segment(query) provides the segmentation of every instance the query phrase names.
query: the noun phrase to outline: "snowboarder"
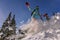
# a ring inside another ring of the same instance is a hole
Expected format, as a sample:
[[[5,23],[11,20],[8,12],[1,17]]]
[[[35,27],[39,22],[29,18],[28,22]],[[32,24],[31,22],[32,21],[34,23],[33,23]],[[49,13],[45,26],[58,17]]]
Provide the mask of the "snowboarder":
[[[39,19],[43,20],[41,14],[39,14],[39,6],[35,6],[37,7],[32,11],[31,16],[35,19]]]
[[[50,19],[47,13],[46,12],[43,16],[45,17],[48,22]]]

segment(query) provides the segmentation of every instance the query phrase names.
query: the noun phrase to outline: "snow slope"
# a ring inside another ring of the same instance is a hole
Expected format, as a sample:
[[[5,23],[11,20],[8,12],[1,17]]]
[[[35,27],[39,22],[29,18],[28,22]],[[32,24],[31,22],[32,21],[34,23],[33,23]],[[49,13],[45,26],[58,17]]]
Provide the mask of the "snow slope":
[[[13,35],[9,37],[6,38],[8,39],[12,40],[10,39],[17,40],[60,40],[60,13],[55,14],[57,15],[52,16],[50,20],[48,21],[36,20],[33,18],[31,18],[30,22],[28,19],[28,21],[26,24],[22,24],[24,25],[20,26],[19,30],[20,28],[21,32],[25,33],[23,34],[17,33],[17,35]]]
[[[57,15],[52,16],[50,20],[48,21],[44,21],[44,22],[40,20],[34,20],[32,17],[31,21],[26,24],[23,24],[20,29],[24,32],[26,33],[24,34],[27,36],[20,40],[60,40],[60,13],[55,14]],[[25,31],[26,31],[27,32],[25,32]]]

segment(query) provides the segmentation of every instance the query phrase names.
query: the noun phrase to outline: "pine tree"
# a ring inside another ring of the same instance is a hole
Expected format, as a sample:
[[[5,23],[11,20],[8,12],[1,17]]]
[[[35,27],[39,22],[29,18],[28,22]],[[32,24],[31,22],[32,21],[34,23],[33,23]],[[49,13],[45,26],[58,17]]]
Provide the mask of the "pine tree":
[[[5,21],[2,26],[2,30],[4,34],[5,32],[5,28],[9,27],[7,26],[10,25],[11,17],[11,11],[8,17]]]
[[[1,30],[3,32],[2,39],[4,40],[5,38],[14,34],[16,34],[16,25],[15,18],[15,14],[12,19],[11,15],[11,11],[9,15],[8,16],[8,17],[3,24]]]
[[[6,36],[7,36],[9,31],[8,28],[10,24],[11,20],[11,12],[10,12],[8,17],[3,24],[1,30],[3,34],[2,36],[1,34],[2,39],[4,40]]]
[[[15,15],[14,15],[11,21],[11,26],[13,29],[13,34],[16,34],[16,26]]]

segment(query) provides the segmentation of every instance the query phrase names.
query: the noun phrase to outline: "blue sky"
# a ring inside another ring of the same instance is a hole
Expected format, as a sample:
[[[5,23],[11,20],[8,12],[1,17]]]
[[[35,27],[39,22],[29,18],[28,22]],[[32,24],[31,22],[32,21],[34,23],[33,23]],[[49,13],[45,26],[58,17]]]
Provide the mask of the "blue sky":
[[[24,21],[25,24],[30,17],[31,19],[31,11],[29,11],[25,4],[26,1],[28,1],[30,4],[30,6],[33,10],[37,4],[38,6],[39,4],[39,9],[41,10],[39,10],[41,14],[48,13],[50,17],[52,14],[52,12],[60,12],[60,0],[5,0],[0,0],[0,28],[1,26],[4,21],[4,19],[5,21],[8,15],[10,11],[11,13],[12,11],[12,15],[14,15],[15,13],[16,17],[16,22],[17,26],[20,26],[22,24],[19,22]]]

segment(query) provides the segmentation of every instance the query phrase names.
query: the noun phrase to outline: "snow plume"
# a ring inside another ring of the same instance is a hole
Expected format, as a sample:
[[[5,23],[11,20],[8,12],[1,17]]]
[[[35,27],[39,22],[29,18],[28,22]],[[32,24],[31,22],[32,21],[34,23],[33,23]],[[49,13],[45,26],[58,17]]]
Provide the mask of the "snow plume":
[[[33,18],[30,20],[31,21],[27,23],[22,25],[20,29],[24,32],[25,32],[26,37],[21,40],[60,40],[59,36],[60,38],[60,13],[55,14],[57,15],[52,16],[50,20],[48,21],[36,20]]]
[[[24,23],[21,27],[21,30],[25,31],[27,35],[28,34],[34,34],[39,32],[41,28],[43,23],[42,23],[41,19],[40,21],[36,20],[35,21],[32,17],[31,21],[25,24]],[[41,27],[40,28],[40,26],[41,26]]]

